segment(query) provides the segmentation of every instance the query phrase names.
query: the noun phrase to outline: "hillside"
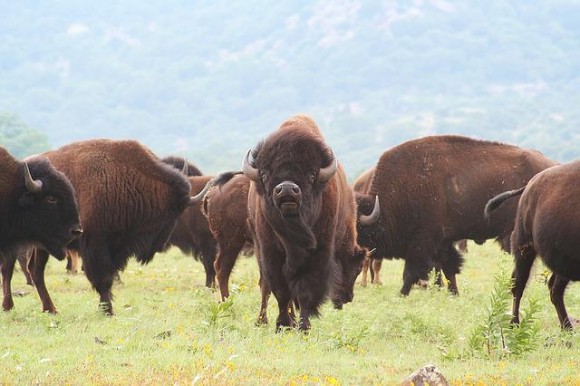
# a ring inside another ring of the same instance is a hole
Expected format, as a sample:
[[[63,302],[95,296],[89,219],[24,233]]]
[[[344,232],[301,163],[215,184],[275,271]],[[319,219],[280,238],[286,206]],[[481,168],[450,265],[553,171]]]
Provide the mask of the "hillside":
[[[335,1],[234,2],[170,1],[78,2],[69,0],[37,2],[29,1],[4,3],[0,23],[0,113],[15,114],[30,126],[46,134],[53,148],[75,140],[97,137],[136,138],[160,153],[185,155],[207,173],[239,167],[243,153],[295,112],[313,115],[352,177],[373,164],[384,150],[403,141],[423,135],[453,133],[533,147],[560,161],[578,158],[580,146],[580,22],[580,5],[573,1],[477,1],[459,4],[442,0],[395,1],[384,4],[354,0]]]

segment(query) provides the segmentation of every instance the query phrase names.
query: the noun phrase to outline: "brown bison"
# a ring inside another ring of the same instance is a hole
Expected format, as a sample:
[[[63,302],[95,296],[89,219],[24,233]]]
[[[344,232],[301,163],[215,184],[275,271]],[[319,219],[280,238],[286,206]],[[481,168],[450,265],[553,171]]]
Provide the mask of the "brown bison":
[[[379,158],[369,194],[358,204],[363,213],[370,213],[376,195],[380,200],[380,219],[362,233],[373,235],[376,249],[376,256],[403,257],[405,261],[401,293],[407,296],[413,284],[420,280],[426,280],[431,266],[442,269],[449,282],[449,290],[457,294],[456,274],[460,272],[463,258],[453,246],[453,242],[463,239],[482,240],[508,237],[513,228],[516,203],[507,204],[505,210],[485,221],[481,213],[487,201],[500,192],[523,185],[537,173],[556,164],[537,151],[523,149],[510,145],[455,136],[432,136],[406,142],[387,151]]]
[[[229,296],[229,277],[240,252],[253,244],[252,236],[248,222],[248,191],[251,181],[243,175],[236,175],[218,188],[210,189],[212,185],[208,184],[203,197],[203,211],[206,217],[209,228],[218,245],[217,253],[214,264],[218,284],[222,300]]]
[[[81,234],[78,208],[73,188],[66,176],[58,171],[43,156],[20,162],[0,146],[0,261],[3,291],[3,310],[10,310],[14,305],[11,292],[11,281],[16,260],[21,251],[29,245],[41,246],[60,259],[65,257],[65,246],[72,240]]]
[[[106,314],[113,315],[111,288],[116,274],[125,268],[129,257],[134,255],[141,264],[149,263],[156,252],[164,250],[177,219],[190,203],[190,187],[188,181],[178,170],[164,163],[148,149],[136,141],[129,140],[119,141],[98,139],[74,143],[44,154],[58,170],[62,171],[70,180],[75,189],[84,232],[77,243],[71,245],[72,249],[78,250],[83,258],[85,272],[94,289],[99,293],[102,309]],[[33,279],[39,291],[45,312],[57,312],[44,284],[44,270],[49,255],[43,250],[38,250],[31,262]]]
[[[489,201],[484,212],[488,217],[501,203],[510,198],[521,195],[515,217],[515,225],[512,237],[512,246],[515,261],[513,294],[513,323],[519,323],[519,306],[535,257],[539,254],[545,265],[553,272],[548,282],[550,298],[556,309],[562,329],[572,329],[572,324],[564,305],[564,293],[569,281],[580,281],[580,160],[571,163],[552,167],[541,172],[531,179],[525,187],[500,194]]]
[[[214,263],[217,245],[215,240],[209,227],[208,221],[201,210],[202,202],[195,202],[182,213],[177,220],[176,225],[169,239],[169,244],[178,247],[184,254],[193,256],[196,260],[200,260],[203,264],[206,275],[205,285],[208,287],[215,287],[215,276]],[[187,177],[191,187],[190,195],[196,195],[201,191],[212,177],[210,176]]]
[[[184,211],[178,220],[170,238],[169,244],[178,247],[184,254],[193,256],[195,260],[201,260],[206,274],[206,287],[215,287],[215,274],[214,263],[216,252],[216,242],[211,233],[208,226],[207,220],[201,211],[201,203],[192,202],[192,205]],[[196,195],[203,189],[211,177],[205,177],[197,167],[183,158],[175,156],[169,156],[162,159],[162,161],[181,171],[187,177],[191,187],[191,194]]]
[[[374,175],[375,169],[374,167],[362,173],[354,182],[353,187],[357,203],[358,223],[357,221],[358,237],[358,243],[366,247],[370,250],[375,248],[374,235],[364,234],[373,228],[361,226],[361,217],[363,218],[362,222],[366,224],[375,222],[378,218],[380,207],[373,208],[371,213],[363,213],[362,208],[365,202],[365,195],[369,192]],[[380,277],[380,272],[383,257],[369,254],[363,261],[361,279],[361,284],[363,287],[367,285],[367,275],[370,268],[371,283],[376,284],[382,284]]]
[[[360,249],[356,243],[356,209],[352,189],[348,186],[344,172],[312,119],[304,116],[296,116],[285,122],[279,128],[245,156],[242,171],[252,182],[248,197],[250,219],[261,272],[278,303],[279,313],[275,329],[295,325],[288,307],[293,300],[300,308],[299,329],[306,330],[310,329],[310,317],[318,315],[319,307],[334,287],[336,291],[333,300],[344,302],[352,300],[352,288],[361,266],[365,251]]]
[[[161,159],[161,161],[181,171],[184,175],[188,177],[199,176],[203,175],[199,168],[189,162],[184,158],[176,156],[168,156]]]

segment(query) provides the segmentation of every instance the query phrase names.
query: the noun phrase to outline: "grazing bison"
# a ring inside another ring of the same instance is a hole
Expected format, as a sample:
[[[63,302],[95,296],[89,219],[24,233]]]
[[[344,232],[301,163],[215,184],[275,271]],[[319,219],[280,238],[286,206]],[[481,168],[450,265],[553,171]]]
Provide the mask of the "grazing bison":
[[[242,171],[252,182],[248,196],[250,219],[261,272],[278,303],[279,313],[275,329],[295,325],[289,309],[290,302],[294,300],[300,309],[299,329],[304,330],[310,329],[310,317],[318,315],[319,307],[334,287],[333,301],[344,302],[352,300],[352,289],[366,251],[360,249],[356,243],[356,209],[352,189],[348,186],[344,173],[313,120],[305,116],[296,116],[285,122],[279,128],[245,156]]]
[[[580,281],[580,160],[571,163],[552,167],[543,171],[530,180],[526,187],[500,194],[489,201],[485,209],[486,216],[492,215],[493,210],[509,198],[521,195],[515,217],[515,225],[512,237],[512,246],[515,261],[513,294],[513,323],[519,323],[519,305],[536,256],[539,255],[545,264],[553,273],[548,282],[550,298],[556,309],[562,329],[572,329],[572,324],[564,305],[564,293],[569,281]]]
[[[102,309],[106,314],[113,315],[111,288],[116,274],[125,268],[129,257],[134,255],[141,264],[149,263],[156,252],[164,250],[177,219],[190,203],[190,184],[178,170],[164,163],[149,150],[138,142],[129,140],[119,141],[98,139],[74,143],[44,154],[54,166],[68,177],[75,189],[84,233],[71,248],[79,251],[82,257],[86,275],[95,290],[99,293]],[[57,312],[44,284],[44,270],[49,255],[43,250],[38,250],[31,262],[33,279],[37,287],[43,286],[42,302],[44,311]]]
[[[375,239],[372,234],[364,234],[373,228],[361,226],[361,215],[363,218],[362,223],[375,222],[378,218],[380,207],[375,208],[373,207],[371,213],[363,213],[363,208],[365,201],[365,195],[369,192],[374,175],[375,169],[374,167],[362,173],[355,181],[353,185],[357,204],[357,213],[358,219],[357,223],[358,235],[358,243],[363,246],[371,250],[375,248]],[[383,256],[369,255],[363,260],[361,283],[363,287],[367,285],[367,275],[370,268],[371,283],[376,284],[382,284],[380,277],[380,272]]]
[[[210,230],[207,218],[204,215],[201,208],[202,202],[195,202],[182,213],[177,220],[176,225],[169,239],[169,244],[176,246],[185,254],[191,255],[197,260],[201,260],[205,269],[206,277],[205,285],[208,287],[215,287],[215,277],[214,262],[217,247],[216,242]],[[191,188],[190,194],[193,195],[200,193],[212,176],[195,176],[188,178]]]
[[[376,195],[380,200],[380,218],[362,233],[373,235],[377,256],[403,257],[405,261],[401,293],[406,296],[415,282],[427,279],[429,267],[441,268],[448,279],[450,292],[457,293],[456,274],[460,272],[462,258],[453,246],[453,242],[463,239],[482,240],[508,237],[513,228],[516,203],[507,204],[505,210],[485,221],[481,213],[487,201],[500,192],[523,185],[537,173],[556,164],[538,152],[500,143],[476,140],[459,136],[432,136],[406,142],[385,152],[379,159],[369,193],[359,201],[359,210],[369,214]],[[369,245],[361,241],[361,245]]]
[[[212,184],[208,184],[203,196],[203,211],[206,217],[209,228],[218,245],[217,253],[214,265],[222,301],[229,296],[229,277],[240,252],[253,244],[252,236],[248,222],[248,191],[251,182],[245,175],[236,175],[218,188],[211,189]]]
[[[0,261],[4,299],[3,310],[10,310],[14,306],[10,286],[16,260],[21,251],[29,245],[40,245],[58,258],[64,258],[66,245],[81,234],[78,208],[72,185],[63,173],[57,172],[45,157],[38,157],[21,162],[17,160],[0,146]]]

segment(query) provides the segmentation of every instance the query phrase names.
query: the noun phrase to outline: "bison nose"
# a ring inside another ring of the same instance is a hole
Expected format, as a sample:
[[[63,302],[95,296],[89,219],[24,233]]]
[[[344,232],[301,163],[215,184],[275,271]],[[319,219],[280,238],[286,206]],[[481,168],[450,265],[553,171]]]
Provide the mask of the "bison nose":
[[[71,234],[74,238],[78,238],[83,232],[84,231],[80,228],[75,228],[71,230]]]
[[[299,194],[300,190],[299,186],[291,182],[287,181],[281,183],[275,187],[274,191],[277,196],[295,196]]]

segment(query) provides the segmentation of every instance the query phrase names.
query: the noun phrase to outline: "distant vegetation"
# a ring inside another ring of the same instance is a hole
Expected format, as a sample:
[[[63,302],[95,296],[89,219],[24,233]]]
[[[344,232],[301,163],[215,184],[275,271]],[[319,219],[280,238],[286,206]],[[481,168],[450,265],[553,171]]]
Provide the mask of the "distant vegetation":
[[[136,138],[162,155],[173,153],[187,156],[207,174],[238,167],[244,152],[294,113],[307,113],[314,117],[352,177],[375,163],[382,151],[408,139],[430,134],[455,133],[537,148],[560,162],[578,158],[580,143],[580,4],[571,0],[539,1],[476,1],[465,3],[436,0],[367,3],[359,0],[270,2],[168,2],[146,3],[139,1],[81,3],[68,0],[57,2],[9,2],[3,5],[0,27],[0,111],[16,114],[22,121],[46,134],[53,148],[75,140],[95,137]]]
[[[50,149],[47,135],[44,133],[29,127],[16,116],[9,114],[0,114],[0,145],[9,150],[11,154],[18,158],[23,158],[28,155],[34,154],[46,151]]]

